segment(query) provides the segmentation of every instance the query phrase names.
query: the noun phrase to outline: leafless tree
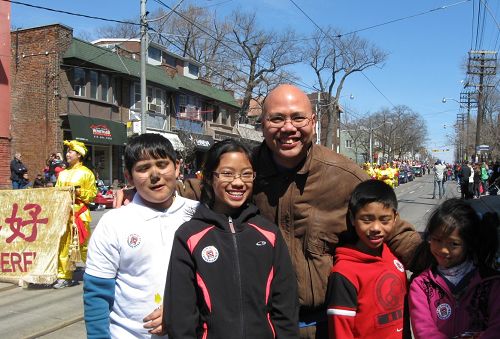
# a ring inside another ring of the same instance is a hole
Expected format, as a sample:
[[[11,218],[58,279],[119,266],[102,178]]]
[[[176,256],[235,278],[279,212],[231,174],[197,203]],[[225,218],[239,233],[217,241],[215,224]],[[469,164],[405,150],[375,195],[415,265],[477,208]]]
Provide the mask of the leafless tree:
[[[230,22],[231,28],[231,42],[229,46],[229,57],[232,62],[227,66],[232,68],[237,86],[235,90],[241,94],[242,100],[241,111],[244,115],[248,110],[250,101],[253,97],[265,94],[272,88],[290,78],[290,74],[284,68],[299,61],[295,40],[295,34],[292,30],[286,29],[281,32],[263,29],[259,27],[255,13],[245,13],[237,11],[232,13]]]
[[[403,159],[408,156],[412,156],[421,149],[425,148],[425,143],[427,136],[427,129],[425,121],[420,114],[411,110],[408,106],[401,105],[390,109],[385,108],[360,119],[349,121],[345,126],[353,142],[353,146],[357,152],[369,154],[369,141],[371,133],[373,153],[382,153],[386,160]]]
[[[321,93],[322,113],[326,113],[328,125],[326,139],[326,146],[335,148],[334,139],[336,128],[339,123],[338,118],[340,110],[339,102],[344,84],[348,76],[354,73],[362,71],[370,67],[380,65],[386,60],[386,53],[382,51],[372,44],[354,34],[339,38],[340,32],[332,27],[327,27],[320,30],[315,31],[311,39],[304,44],[303,51],[304,62],[311,66],[315,73],[317,82],[314,87]]]

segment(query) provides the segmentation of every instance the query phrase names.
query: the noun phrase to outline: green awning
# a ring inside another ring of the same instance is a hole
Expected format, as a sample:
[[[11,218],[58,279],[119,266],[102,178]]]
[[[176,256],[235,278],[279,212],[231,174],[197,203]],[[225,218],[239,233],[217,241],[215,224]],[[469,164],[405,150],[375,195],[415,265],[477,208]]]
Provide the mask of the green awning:
[[[69,123],[71,130],[73,139],[75,139],[90,144],[125,145],[127,142],[127,138],[126,125],[122,123],[102,119],[76,115],[68,115]]]

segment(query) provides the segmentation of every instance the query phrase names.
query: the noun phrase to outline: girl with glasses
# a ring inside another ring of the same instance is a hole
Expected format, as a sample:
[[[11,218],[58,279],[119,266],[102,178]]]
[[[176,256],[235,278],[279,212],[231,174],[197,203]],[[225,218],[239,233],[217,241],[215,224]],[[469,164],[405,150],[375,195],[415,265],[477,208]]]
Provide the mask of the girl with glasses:
[[[191,220],[180,227],[175,236],[168,273],[165,294],[164,314],[165,326],[170,339],[183,338],[298,338],[298,304],[296,280],[286,245],[277,226],[260,216],[257,207],[250,202],[255,174],[250,152],[247,147],[235,140],[225,140],[213,145],[206,155],[202,173],[201,204],[195,212]]]
[[[426,231],[425,254],[432,260],[430,266],[411,283],[409,295],[410,316],[413,329],[414,338],[431,338],[435,339],[446,338],[498,338],[500,331],[500,272],[494,270],[495,257],[498,244],[497,234],[498,218],[496,214],[486,213],[481,220],[469,204],[459,199],[451,199],[438,206],[429,219]]]

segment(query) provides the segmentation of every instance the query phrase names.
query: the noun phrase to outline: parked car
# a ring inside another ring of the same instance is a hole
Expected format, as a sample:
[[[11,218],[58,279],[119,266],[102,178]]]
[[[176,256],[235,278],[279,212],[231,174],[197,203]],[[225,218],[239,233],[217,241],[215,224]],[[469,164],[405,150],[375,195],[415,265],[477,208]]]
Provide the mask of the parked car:
[[[417,177],[421,177],[423,175],[422,168],[421,166],[412,166],[412,170],[416,178]]]
[[[399,172],[398,182],[400,185],[408,182],[408,174],[406,170],[400,169]]]
[[[414,175],[413,170],[410,169],[406,171],[407,173],[408,182],[409,181],[413,181],[414,179]]]

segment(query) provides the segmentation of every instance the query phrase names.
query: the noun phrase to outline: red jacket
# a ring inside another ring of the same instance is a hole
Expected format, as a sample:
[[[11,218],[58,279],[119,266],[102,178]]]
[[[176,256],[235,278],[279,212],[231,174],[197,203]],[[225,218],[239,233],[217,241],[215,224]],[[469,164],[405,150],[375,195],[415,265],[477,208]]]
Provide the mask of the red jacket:
[[[395,257],[384,243],[381,257],[370,255],[350,247],[339,247],[336,251],[335,261],[329,280],[326,300],[327,308],[329,335],[329,339],[365,338],[383,339],[392,338],[403,338],[404,330],[404,303],[407,287],[407,281],[404,267]]]

